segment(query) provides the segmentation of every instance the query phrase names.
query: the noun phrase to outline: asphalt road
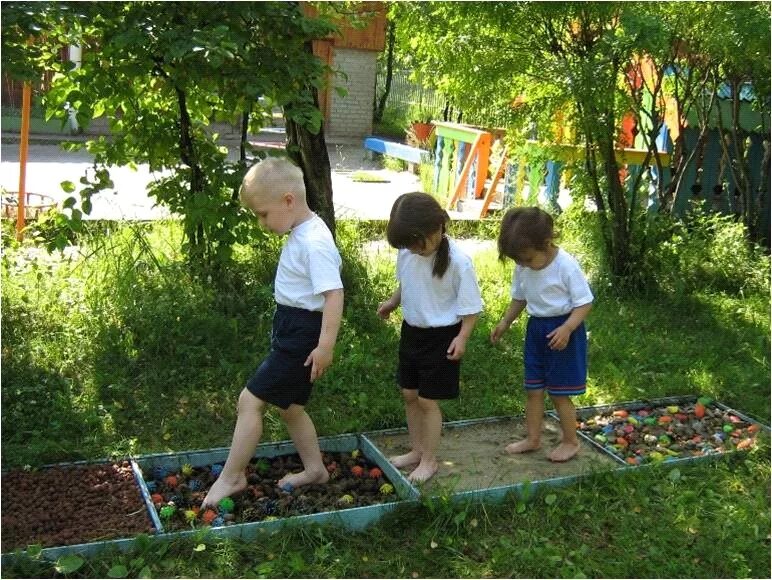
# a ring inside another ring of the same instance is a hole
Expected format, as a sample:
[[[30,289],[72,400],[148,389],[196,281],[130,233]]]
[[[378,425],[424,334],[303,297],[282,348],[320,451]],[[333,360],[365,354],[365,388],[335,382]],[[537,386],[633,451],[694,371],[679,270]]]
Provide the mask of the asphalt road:
[[[367,159],[362,145],[342,144],[328,144],[328,152],[332,168],[333,200],[337,217],[341,219],[387,219],[394,200],[403,193],[421,188],[418,177],[410,173],[379,169],[378,163]],[[113,190],[106,190],[92,198],[93,209],[87,219],[136,220],[149,220],[169,217],[168,210],[155,204],[155,200],[147,195],[147,185],[160,176],[151,172],[148,166],[143,165],[134,170],[127,167],[111,167],[110,174],[115,186]],[[85,151],[69,152],[61,149],[56,139],[44,141],[39,136],[29,147],[27,167],[26,191],[48,195],[59,203],[71,195],[62,190],[61,183],[68,180],[76,184],[92,168],[93,157]],[[19,143],[4,136],[0,153],[0,185],[8,192],[18,191],[19,179]],[[363,170],[389,180],[389,183],[361,183],[352,181],[351,174],[358,170]],[[274,133],[261,136],[265,141],[279,145],[284,136]],[[235,159],[238,153],[237,144],[233,141],[229,155]],[[6,204],[6,194],[2,201]]]

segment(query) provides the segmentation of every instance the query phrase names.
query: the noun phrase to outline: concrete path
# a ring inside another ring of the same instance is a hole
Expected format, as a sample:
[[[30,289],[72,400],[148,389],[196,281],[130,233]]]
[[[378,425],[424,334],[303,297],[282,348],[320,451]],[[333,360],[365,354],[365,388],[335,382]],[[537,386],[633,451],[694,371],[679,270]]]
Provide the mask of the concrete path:
[[[333,201],[337,217],[341,219],[387,219],[394,200],[403,193],[420,189],[419,177],[408,172],[397,172],[381,169],[379,163],[368,159],[361,143],[328,143],[328,152],[332,169]],[[71,195],[61,189],[61,182],[70,181],[79,186],[79,180],[92,167],[93,157],[85,151],[73,152],[63,151],[59,145],[62,136],[46,136],[34,135],[29,148],[27,168],[26,188],[28,192],[46,194],[59,203]],[[110,173],[115,187],[92,197],[93,209],[87,219],[134,220],[149,220],[169,217],[168,209],[155,205],[154,199],[147,195],[147,185],[161,176],[151,172],[148,166],[142,165],[135,171],[126,167],[112,167]],[[7,192],[18,191],[19,169],[19,149],[18,136],[4,134],[0,151],[0,185]],[[285,138],[283,127],[266,129],[250,140],[254,145],[282,148]],[[356,183],[350,178],[356,170],[364,170],[390,181],[387,183]],[[231,160],[238,158],[238,141],[224,134]],[[3,194],[4,205],[8,194]]]

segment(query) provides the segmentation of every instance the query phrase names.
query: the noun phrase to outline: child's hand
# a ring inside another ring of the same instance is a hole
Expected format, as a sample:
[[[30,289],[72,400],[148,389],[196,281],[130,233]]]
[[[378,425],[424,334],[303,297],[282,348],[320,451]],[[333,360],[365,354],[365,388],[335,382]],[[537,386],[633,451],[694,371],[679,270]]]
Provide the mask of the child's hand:
[[[317,346],[309,355],[304,364],[306,367],[310,365],[312,366],[311,370],[310,381],[312,382],[321,377],[325,371],[327,367],[329,367],[333,359],[333,350],[322,346]]]
[[[557,350],[559,351],[565,349],[571,337],[571,331],[563,325],[561,325],[546,336],[549,340],[548,346],[553,350]]]
[[[390,314],[396,309],[396,305],[390,300],[387,300],[381,303],[380,303],[377,309],[377,315],[381,318],[385,320],[389,318]]]
[[[466,346],[466,339],[459,336],[456,336],[450,344],[447,353],[447,360],[460,360],[465,352]]]
[[[500,321],[493,329],[490,335],[490,339],[492,344],[496,344],[500,339],[504,333],[508,330],[509,327],[510,326],[503,321]]]

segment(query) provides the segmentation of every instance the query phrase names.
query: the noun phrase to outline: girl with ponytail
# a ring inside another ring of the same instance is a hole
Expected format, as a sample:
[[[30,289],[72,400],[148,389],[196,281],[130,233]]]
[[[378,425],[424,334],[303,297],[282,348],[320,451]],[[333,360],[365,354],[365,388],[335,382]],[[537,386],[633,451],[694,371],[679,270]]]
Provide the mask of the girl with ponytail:
[[[401,195],[394,203],[387,228],[388,243],[399,250],[397,260],[398,287],[389,298],[378,306],[377,314],[385,320],[401,304],[403,317],[399,348],[397,379],[404,400],[411,448],[407,453],[389,459],[397,468],[410,468],[408,479],[416,483],[427,481],[436,473],[438,466],[436,451],[441,436],[442,416],[438,401],[457,398],[459,394],[460,361],[483,305],[472,261],[445,232],[449,216],[431,195],[414,192]]]

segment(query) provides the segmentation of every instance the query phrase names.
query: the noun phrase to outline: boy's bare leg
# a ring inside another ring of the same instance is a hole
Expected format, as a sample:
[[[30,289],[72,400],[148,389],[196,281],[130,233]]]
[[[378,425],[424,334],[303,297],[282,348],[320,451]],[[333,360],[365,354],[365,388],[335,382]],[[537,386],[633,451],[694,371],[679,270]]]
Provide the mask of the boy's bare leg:
[[[552,400],[559,417],[562,434],[562,438],[561,442],[548,456],[549,459],[556,462],[562,462],[567,461],[575,456],[580,451],[580,445],[577,437],[576,428],[576,410],[569,396],[551,396]]]
[[[222,472],[210,489],[201,506],[216,506],[220,500],[246,489],[247,483],[245,470],[256,449],[262,435],[262,416],[266,403],[244,388],[239,396],[237,420],[230,451]]]
[[[398,468],[410,467],[416,465],[420,462],[422,453],[422,430],[423,414],[419,405],[418,398],[418,390],[410,389],[402,389],[402,393],[405,403],[405,408],[409,437],[411,445],[411,450],[406,454],[390,457],[389,460],[391,464]]]
[[[302,405],[292,404],[287,410],[279,409],[280,415],[287,425],[288,431],[301,459],[304,468],[302,472],[285,475],[278,483],[279,488],[289,486],[293,488],[309,484],[326,483],[329,478],[329,474],[323,462],[316,431],[312,421]]]
[[[438,401],[419,397],[418,402],[421,413],[421,458],[419,464],[408,476],[408,480],[417,483],[425,482],[437,472],[438,467],[436,452],[441,437],[442,423],[442,416]]]
[[[527,452],[539,449],[541,445],[541,434],[544,411],[544,390],[527,390],[526,415],[526,421],[527,435],[525,439],[508,444],[505,449],[507,453],[514,454]]]

